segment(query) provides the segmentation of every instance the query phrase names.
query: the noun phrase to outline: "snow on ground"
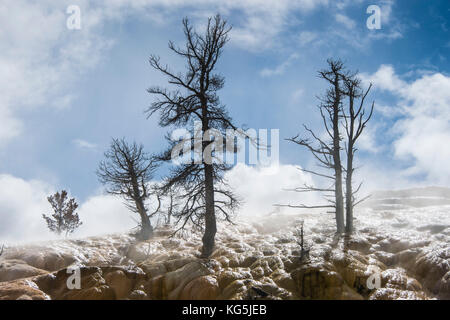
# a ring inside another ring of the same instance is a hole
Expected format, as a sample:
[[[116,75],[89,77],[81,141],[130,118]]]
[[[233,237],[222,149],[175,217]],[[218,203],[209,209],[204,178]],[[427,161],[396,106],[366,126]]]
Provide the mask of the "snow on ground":
[[[119,234],[74,240],[62,240],[7,248],[0,261],[0,298],[21,298],[10,292],[20,292],[22,297],[64,299],[128,298],[133,299],[207,299],[257,299],[261,298],[288,299],[450,299],[450,205],[392,210],[375,210],[371,208],[361,208],[355,212],[355,234],[350,237],[336,237],[333,214],[320,212],[277,213],[237,220],[235,225],[219,223],[215,252],[209,261],[197,259],[201,246],[201,234],[187,232],[170,238],[173,228],[160,226],[152,240],[137,243],[131,235]],[[92,286],[75,294],[64,287],[67,274],[61,270],[71,265],[79,265]],[[300,223],[304,222],[305,242],[310,249],[308,260],[301,260],[297,233]],[[27,294],[29,286],[20,278],[25,278],[38,285]],[[257,289],[261,289],[267,296],[259,296]]]

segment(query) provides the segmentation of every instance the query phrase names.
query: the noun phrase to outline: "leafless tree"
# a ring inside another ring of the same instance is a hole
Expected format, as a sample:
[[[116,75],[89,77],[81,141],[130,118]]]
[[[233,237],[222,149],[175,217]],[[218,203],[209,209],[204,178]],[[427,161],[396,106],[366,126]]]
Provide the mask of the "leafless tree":
[[[317,187],[310,185],[306,185],[290,190],[298,192],[309,192],[314,191],[323,193],[327,203],[322,205],[310,206],[305,205],[287,206],[297,208],[330,208],[334,209],[338,233],[353,232],[353,210],[355,206],[366,199],[367,197],[358,200],[355,195],[361,189],[361,184],[354,190],[352,186],[354,169],[354,157],[357,150],[355,146],[358,139],[372,116],[374,103],[369,110],[365,107],[365,100],[371,89],[371,84],[365,92],[361,87],[361,81],[357,76],[357,72],[349,72],[341,60],[328,59],[328,69],[319,71],[319,77],[326,80],[330,84],[325,96],[320,97],[321,102],[318,107],[321,116],[326,138],[324,138],[305,126],[306,131],[310,137],[305,139],[298,136],[288,139],[290,141],[307,148],[317,161],[319,167],[332,171],[332,174],[304,169],[299,169],[331,182],[323,187]],[[341,149],[341,143],[344,139],[346,155],[346,167],[342,166]],[[344,197],[343,178],[345,174],[345,202]],[[341,134],[341,128],[345,129],[345,138]]]
[[[50,231],[54,232],[59,235],[64,232],[66,237],[69,234],[74,232],[82,223],[79,218],[78,214],[74,211],[79,207],[74,198],[69,198],[66,190],[62,190],[61,192],[57,192],[53,195],[49,196],[47,199],[51,205],[54,212],[52,215],[48,216],[44,214],[42,215],[47,224]]]
[[[165,195],[167,202],[165,213],[165,224],[170,226],[172,217],[177,216],[177,212],[179,208],[180,205],[179,200],[177,194],[180,192],[172,188],[170,188],[166,196]]]
[[[156,224],[157,226],[164,225],[168,226],[172,224],[172,218],[177,216],[177,213],[180,207],[180,202],[179,197],[180,191],[173,187],[169,188],[162,193],[161,193],[163,186],[159,185],[154,185],[154,190],[157,191],[159,200],[159,205],[156,213],[157,217]]]
[[[361,88],[361,80],[357,77],[357,73],[348,73],[343,76],[344,89],[343,93],[348,100],[348,104],[343,109],[344,116],[343,117],[347,137],[346,142],[346,153],[347,157],[346,174],[346,193],[345,197],[346,209],[346,232],[350,234],[353,230],[353,208],[357,205],[369,197],[365,197],[359,200],[356,198],[356,194],[361,189],[362,181],[354,191],[352,184],[354,169],[354,157],[357,150],[355,145],[373,114],[374,106],[373,101],[370,108],[365,108],[365,100],[371,89],[372,85],[371,83],[365,91]]]
[[[344,204],[342,184],[342,176],[343,168],[341,162],[341,144],[340,121],[342,117],[342,73],[344,69],[343,63],[339,60],[328,59],[328,69],[319,71],[319,77],[325,80],[329,83],[329,87],[324,96],[319,98],[321,102],[318,107],[328,139],[324,139],[319,135],[305,125],[303,126],[310,138],[302,138],[298,135],[287,140],[306,148],[314,157],[318,163],[319,167],[332,171],[332,174],[303,169],[299,169],[305,172],[310,173],[318,177],[328,180],[330,184],[323,188],[306,185],[292,190],[298,192],[306,192],[315,191],[325,193],[326,204],[312,206],[308,206],[303,204],[297,205],[286,205],[295,208],[329,208],[334,211],[338,233],[343,233],[345,229],[344,220]]]
[[[110,194],[122,197],[130,210],[139,214],[141,222],[140,223],[141,230],[138,236],[141,240],[145,240],[151,237],[153,233],[153,229],[150,218],[159,211],[160,204],[160,200],[156,193],[149,184],[154,172],[156,168],[156,163],[151,156],[144,152],[143,145],[139,145],[134,142],[130,144],[123,139],[113,139],[109,148],[105,153],[105,160],[101,161],[97,171],[97,175],[101,183],[106,186],[106,191]],[[151,195],[156,195],[158,202],[158,207],[155,212],[148,214],[148,210],[145,203]]]
[[[0,256],[3,255],[4,249],[4,244],[3,244],[0,251]]]
[[[207,132],[214,130],[226,137],[226,129],[231,128],[237,130],[224,106],[220,102],[217,92],[224,86],[224,77],[215,73],[215,68],[220,57],[224,46],[228,40],[230,28],[220,15],[208,19],[205,34],[200,34],[194,31],[187,17],[183,21],[183,29],[186,41],[185,47],[179,48],[169,41],[169,49],[186,60],[187,71],[183,74],[170,71],[168,66],[161,64],[159,57],[152,55],[149,60],[151,66],[169,78],[168,82],[175,87],[172,91],[158,87],[151,87],[147,92],[159,98],[146,111],[149,117],[155,113],[159,113],[159,124],[164,127],[168,126],[181,127],[188,125],[192,125],[194,121],[200,121],[204,135],[201,143],[201,150],[202,160],[197,163],[182,164],[173,168],[162,187],[163,193],[173,187],[179,187],[182,193],[178,195],[182,205],[177,214],[178,221],[181,225],[180,230],[184,228],[188,222],[204,230],[203,239],[202,257],[209,257],[213,250],[216,231],[216,211],[220,213],[226,220],[230,221],[230,216],[238,204],[238,200],[226,185],[223,176],[224,172],[232,167],[217,161],[213,161],[203,156],[216,141]],[[168,150],[160,156],[160,160],[170,161],[172,151],[175,147],[175,142],[171,142]],[[192,138],[193,146],[199,143],[197,139]],[[192,146],[192,152],[196,152],[196,148]]]

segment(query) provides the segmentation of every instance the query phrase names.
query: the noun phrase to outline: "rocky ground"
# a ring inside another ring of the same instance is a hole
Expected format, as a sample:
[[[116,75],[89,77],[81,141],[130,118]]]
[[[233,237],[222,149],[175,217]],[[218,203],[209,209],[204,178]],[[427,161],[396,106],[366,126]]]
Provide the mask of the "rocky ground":
[[[75,240],[64,240],[24,246],[8,247],[0,258],[0,299],[450,299],[450,205],[429,208],[388,211],[365,209],[357,213],[355,225],[358,231],[350,237],[335,237],[333,215],[317,213],[268,216],[247,221],[238,221],[236,225],[220,224],[215,251],[209,260],[198,259],[201,245],[200,235],[190,233],[169,237],[172,231],[168,226],[157,229],[154,239],[138,243],[132,236],[124,234]],[[300,249],[296,232],[302,220],[305,226],[305,240],[310,250],[308,259],[300,260]],[[81,272],[81,289],[68,289],[67,280],[71,273],[66,268],[79,265]]]

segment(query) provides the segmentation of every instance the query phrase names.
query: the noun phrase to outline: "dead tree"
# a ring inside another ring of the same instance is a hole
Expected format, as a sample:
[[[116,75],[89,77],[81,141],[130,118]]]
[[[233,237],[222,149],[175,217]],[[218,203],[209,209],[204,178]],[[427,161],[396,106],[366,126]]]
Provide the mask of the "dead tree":
[[[317,177],[333,181],[330,186],[318,187],[306,185],[291,190],[298,192],[307,192],[314,191],[323,192],[328,204],[313,206],[299,205],[295,206],[289,205],[289,207],[300,208],[334,208],[338,233],[353,231],[353,210],[356,205],[368,198],[366,197],[360,200],[356,199],[356,194],[361,188],[362,183],[354,190],[352,186],[354,169],[354,157],[357,150],[356,143],[373,114],[374,102],[369,111],[365,106],[365,100],[371,89],[371,85],[364,91],[361,87],[361,80],[357,77],[357,73],[348,71],[340,60],[328,60],[329,68],[319,72],[320,78],[327,80],[330,86],[318,107],[327,139],[317,134],[305,126],[305,130],[309,133],[310,139],[303,139],[297,136],[288,140],[305,147],[311,152],[321,168],[332,170],[333,175],[304,169],[299,169]],[[346,167],[342,166],[341,149],[341,140],[345,140],[346,162]],[[346,135],[343,139],[340,131],[340,127],[345,128]],[[345,201],[344,201],[343,178],[345,174]],[[344,204],[345,206],[345,222],[344,219]]]
[[[0,251],[0,256],[2,256],[4,251],[4,244],[3,244]]]
[[[67,235],[74,232],[82,223],[78,215],[75,211],[77,210],[78,206],[74,198],[69,198],[66,190],[62,190],[61,192],[57,192],[53,195],[49,196],[47,199],[51,205],[54,212],[52,215],[42,215],[47,224],[49,230],[59,235],[64,232],[67,238]]]
[[[177,213],[177,220],[181,225],[180,229],[184,228],[188,222],[204,230],[203,239],[202,257],[207,257],[213,252],[216,230],[216,211],[223,215],[226,220],[230,221],[230,215],[237,206],[238,202],[234,194],[227,188],[222,174],[231,167],[218,161],[212,161],[211,156],[205,156],[216,141],[207,133],[213,130],[225,136],[225,129],[236,129],[224,106],[220,102],[217,92],[224,86],[224,78],[215,73],[215,68],[220,57],[224,46],[228,40],[228,34],[231,28],[227,26],[227,22],[218,15],[208,19],[205,34],[200,34],[194,31],[187,18],[183,20],[183,29],[186,40],[185,47],[179,48],[169,41],[169,47],[172,52],[186,60],[187,71],[183,74],[171,72],[166,65],[161,64],[159,57],[152,55],[149,60],[151,66],[158,71],[168,77],[168,82],[175,87],[172,91],[158,87],[152,87],[147,92],[159,98],[146,110],[148,117],[159,112],[159,124],[163,127],[171,126],[181,128],[196,121],[200,121],[203,139],[192,139],[193,145],[200,145],[201,160],[175,166],[166,180],[162,188],[163,192],[172,187],[179,187],[180,193],[179,198],[183,205]],[[170,161],[172,152],[177,144],[172,141],[167,151],[160,156],[161,161]],[[199,152],[196,148],[192,146],[191,152]]]
[[[345,197],[346,211],[346,232],[350,234],[353,230],[353,210],[356,205],[367,199],[367,197],[357,200],[356,193],[360,190],[362,183],[354,190],[352,184],[354,169],[354,157],[357,150],[355,146],[358,139],[361,135],[373,114],[374,106],[374,101],[369,110],[365,106],[365,100],[371,89],[371,83],[365,92],[361,87],[361,80],[357,78],[356,73],[352,74],[348,73],[343,76],[344,84],[343,93],[348,100],[348,104],[343,109],[344,116],[343,116],[347,139],[346,144],[347,165],[346,166],[346,193]]]
[[[167,214],[165,224],[170,225],[171,223],[171,217],[173,216],[174,202],[174,196],[171,192],[171,194],[169,194],[169,198],[170,198],[168,207],[167,212]]]
[[[150,218],[159,211],[160,204],[160,200],[156,193],[149,185],[151,179],[156,168],[156,162],[148,154],[144,152],[143,145],[138,145],[135,143],[129,144],[123,139],[113,139],[109,149],[105,153],[105,160],[100,162],[97,174],[100,182],[106,186],[107,193],[122,197],[125,201],[126,206],[131,210],[139,214],[140,218],[140,225],[141,229],[138,236],[141,240],[147,240],[153,235],[153,229]],[[152,214],[148,214],[146,203],[151,195],[157,195],[158,207]]]
[[[306,249],[304,241],[304,222],[302,221],[300,228],[300,230],[297,230],[296,234],[298,241],[297,239],[297,244],[299,245],[301,249],[300,254],[300,261],[303,262],[307,261],[309,259],[309,255],[310,249]]]
[[[304,126],[305,130],[310,137],[301,139],[298,135],[287,140],[306,148],[313,155],[319,166],[332,172],[332,174],[303,169],[299,169],[305,172],[327,180],[331,183],[325,187],[317,187],[306,185],[291,190],[298,192],[308,192],[312,191],[325,193],[326,204],[311,206],[302,204],[298,205],[287,205],[288,207],[313,209],[316,208],[327,208],[334,210],[337,229],[337,233],[343,233],[345,229],[344,220],[344,203],[342,183],[343,169],[341,162],[341,142],[340,123],[342,116],[342,75],[344,71],[343,63],[339,60],[328,59],[328,68],[319,72],[319,77],[327,81],[329,85],[329,88],[324,96],[319,98],[321,102],[318,107],[326,134],[328,139],[324,139],[319,135],[305,125]]]
[[[176,214],[179,209],[180,203],[178,195],[180,192],[174,188],[170,188],[166,190],[165,189],[163,195],[160,191],[162,190],[162,186],[158,185],[154,185],[154,190],[158,192],[157,196],[159,200],[159,205],[155,215],[157,215],[157,220],[156,225],[158,226],[162,224],[168,226],[172,224],[172,219]]]
[[[173,188],[170,188],[166,196],[167,201],[167,205],[165,215],[165,224],[170,226],[171,222],[171,218],[176,215],[180,204],[177,195],[178,192]]]

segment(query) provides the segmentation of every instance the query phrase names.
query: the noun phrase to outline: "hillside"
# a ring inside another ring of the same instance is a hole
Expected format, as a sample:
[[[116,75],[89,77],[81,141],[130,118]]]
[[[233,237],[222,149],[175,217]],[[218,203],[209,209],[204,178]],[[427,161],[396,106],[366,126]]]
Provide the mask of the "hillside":
[[[400,190],[377,191],[372,193],[372,195],[368,201],[363,205],[365,206],[380,210],[387,209],[392,210],[406,208],[417,208],[442,205],[450,205],[450,189],[443,187],[426,187],[422,188],[416,188]]]
[[[215,252],[209,260],[197,259],[201,245],[200,235],[188,233],[170,238],[171,228],[163,227],[158,229],[154,238],[145,242],[137,242],[130,235],[120,234],[76,240],[65,240],[6,248],[0,259],[0,299],[435,299],[450,299],[450,206],[436,206],[427,208],[399,209],[395,211],[364,209],[357,212],[355,224],[358,231],[351,238],[335,238],[333,217],[329,214],[305,214],[266,216],[252,221],[238,221],[236,225],[220,224]],[[305,261],[299,259],[300,250],[295,233],[301,219],[305,225],[305,240],[310,250],[310,259]],[[81,290],[68,290],[66,282],[69,275],[66,268],[75,265],[81,267]],[[367,287],[367,279],[373,275],[380,278],[380,287]]]

